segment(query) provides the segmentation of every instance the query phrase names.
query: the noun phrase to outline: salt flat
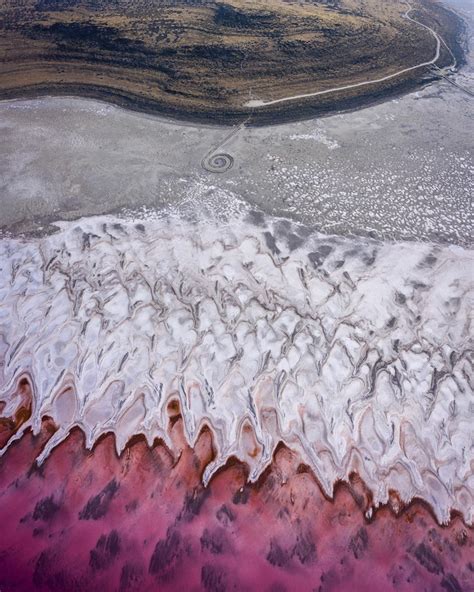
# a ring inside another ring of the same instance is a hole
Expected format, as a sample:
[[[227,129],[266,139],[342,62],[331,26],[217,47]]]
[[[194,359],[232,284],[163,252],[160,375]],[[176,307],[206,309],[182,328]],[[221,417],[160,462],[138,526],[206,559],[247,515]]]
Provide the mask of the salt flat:
[[[294,218],[324,232],[373,236],[385,239],[412,239],[469,244],[472,223],[470,201],[473,189],[472,130],[472,97],[443,79],[406,96],[351,113],[337,114],[323,119],[259,128],[230,128],[185,124],[127,111],[104,103],[76,98],[48,98],[0,103],[0,195],[0,225],[4,232],[41,232],[57,219],[71,219],[90,214],[120,214],[121,209],[156,208],[205,195],[217,188],[234,194],[269,213]],[[222,174],[203,170],[202,159],[213,153],[228,153],[233,159],[233,167]],[[474,89],[471,55],[468,64],[453,78],[465,88]]]

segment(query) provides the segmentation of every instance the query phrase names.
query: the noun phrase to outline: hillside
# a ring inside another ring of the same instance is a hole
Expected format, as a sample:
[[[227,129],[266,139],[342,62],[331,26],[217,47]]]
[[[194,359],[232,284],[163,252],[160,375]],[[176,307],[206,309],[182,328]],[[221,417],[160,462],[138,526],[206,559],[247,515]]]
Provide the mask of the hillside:
[[[143,110],[217,121],[241,120],[253,111],[244,105],[251,99],[274,100],[285,96],[315,92],[382,77],[433,58],[437,41],[429,31],[403,17],[408,5],[397,0],[337,0],[294,2],[287,0],[230,0],[225,2],[145,0],[0,0],[0,99],[48,93],[98,97]],[[312,112],[343,107],[388,91],[399,90],[426,75],[426,71],[418,70],[387,83],[261,109],[252,116],[255,121],[283,117],[296,117]],[[454,16],[434,2],[417,3],[413,16],[441,32],[453,46],[458,24]],[[444,48],[439,63],[450,63],[450,57]]]

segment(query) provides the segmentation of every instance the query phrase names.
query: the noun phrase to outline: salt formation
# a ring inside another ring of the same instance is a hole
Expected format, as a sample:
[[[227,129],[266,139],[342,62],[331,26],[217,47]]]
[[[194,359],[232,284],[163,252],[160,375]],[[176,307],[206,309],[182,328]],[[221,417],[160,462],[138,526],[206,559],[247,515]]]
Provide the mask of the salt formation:
[[[256,480],[269,463],[279,441],[299,452],[330,496],[335,482],[356,470],[372,491],[375,505],[386,502],[392,489],[406,502],[416,495],[431,504],[440,522],[448,521],[451,508],[460,511],[468,523],[474,522],[473,436],[474,406],[469,355],[469,295],[473,255],[463,248],[415,243],[387,243],[319,235],[289,222],[259,215],[221,223],[163,216],[152,220],[92,218],[60,225],[60,232],[38,239],[1,239],[0,243],[0,399],[6,403],[3,414],[11,417],[20,404],[18,381],[27,378],[33,390],[33,413],[13,439],[30,427],[38,433],[43,415],[51,416],[59,427],[37,461],[42,462],[75,425],[82,428],[89,447],[104,433],[114,431],[118,453],[134,434],[144,434],[151,445],[156,437],[168,442],[168,402],[179,399],[189,442],[192,446],[204,424],[212,430],[217,454],[204,473],[205,482],[233,454],[249,464],[251,480]]]

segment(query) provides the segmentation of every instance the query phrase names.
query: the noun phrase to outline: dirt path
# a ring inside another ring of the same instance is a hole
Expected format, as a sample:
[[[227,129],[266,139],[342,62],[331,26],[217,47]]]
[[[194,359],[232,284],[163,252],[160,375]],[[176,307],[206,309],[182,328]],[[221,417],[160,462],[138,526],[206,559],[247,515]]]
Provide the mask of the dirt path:
[[[437,62],[440,56],[441,44],[445,45],[452,55],[451,51],[436,31],[429,27],[412,18],[410,14],[414,9],[410,4],[405,3],[408,8],[402,17],[430,31],[435,38],[437,43],[435,55],[431,60],[411,67],[405,68],[394,73],[381,78],[371,80],[333,88],[315,92],[296,95],[268,101],[257,99],[251,100],[245,103],[243,107],[250,107],[257,108],[295,100],[319,96],[379,83],[392,79],[414,70],[433,65]]]

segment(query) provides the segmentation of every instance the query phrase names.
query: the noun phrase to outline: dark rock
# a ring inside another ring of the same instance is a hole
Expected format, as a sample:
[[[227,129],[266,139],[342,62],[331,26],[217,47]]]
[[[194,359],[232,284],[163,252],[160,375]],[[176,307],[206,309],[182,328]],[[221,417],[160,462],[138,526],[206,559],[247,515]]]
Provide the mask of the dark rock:
[[[203,589],[207,592],[226,592],[227,587],[226,584],[226,578],[224,570],[209,564],[207,564],[202,566],[201,573],[201,582]]]
[[[254,210],[251,210],[248,214],[247,219],[253,224],[258,226],[262,226],[265,222],[265,217],[263,212]]]
[[[317,268],[321,266],[324,261],[333,250],[333,248],[329,245],[321,245],[317,251],[308,253],[308,257],[313,267]]]
[[[428,268],[429,267],[433,267],[437,261],[437,256],[436,258],[433,254],[429,254],[420,262],[420,267]]]
[[[293,549],[293,555],[296,555],[301,563],[305,565],[313,563],[317,560],[316,546],[311,533],[308,532],[297,537],[297,541]]]
[[[183,548],[181,536],[178,531],[171,529],[167,532],[167,537],[157,542],[154,551],[150,560],[149,572],[160,576],[169,575],[169,573],[173,571],[182,558],[183,552]]]
[[[232,501],[235,505],[242,504],[246,504],[248,501],[250,494],[250,489],[246,486],[244,486],[244,487],[238,490],[234,495],[232,499]]]
[[[293,233],[290,233],[287,238],[287,240],[288,248],[292,251],[300,247],[304,242],[304,238],[301,237]]]
[[[367,549],[369,540],[367,531],[365,527],[360,527],[355,536],[350,538],[349,548],[353,554],[356,559],[360,559],[364,554]]]
[[[183,507],[180,514],[178,519],[190,522],[195,516],[199,515],[203,504],[209,495],[209,490],[206,488],[200,487],[202,488],[195,488],[191,493],[187,493],[184,502]]]
[[[133,590],[137,590],[141,589],[141,585],[144,577],[144,570],[142,566],[135,564],[127,563],[123,565],[121,572],[119,592],[130,592]]]
[[[89,499],[86,505],[79,514],[79,519],[82,520],[90,520],[88,519],[96,520],[104,516],[107,512],[111,502],[120,487],[114,479],[110,482],[109,482],[99,494]]]
[[[203,533],[200,539],[201,547],[202,550],[207,550],[214,554],[221,554],[229,547],[226,535],[222,528],[215,529],[211,532],[207,527],[203,532]]]
[[[117,530],[112,530],[108,536],[102,535],[98,540],[95,548],[90,551],[90,558],[89,563],[93,570],[98,570],[105,569],[111,565],[119,553],[121,545],[119,536]]]
[[[60,506],[55,502],[53,496],[49,496],[40,500],[36,505],[33,514],[33,519],[38,520],[49,521],[56,513],[59,509]]]
[[[264,13],[259,14],[254,11],[248,13],[242,10],[239,10],[227,4],[218,4],[215,10],[214,23],[220,27],[227,27],[237,29],[260,28],[266,21],[271,20],[271,16]]]
[[[223,504],[216,514],[217,519],[222,523],[226,525],[230,522],[231,522],[235,521],[236,517],[235,513],[229,507],[224,504]]]
[[[463,591],[456,577],[452,574],[448,573],[443,578],[441,582],[441,586],[448,592],[463,592]]]
[[[49,574],[50,570],[50,565],[51,559],[49,554],[47,550],[41,553],[38,558],[36,562],[35,567],[33,574],[33,583],[38,587],[43,587],[47,582],[47,578]]]
[[[278,567],[285,567],[290,561],[290,557],[287,551],[282,548],[274,539],[270,543],[270,549],[266,557],[267,561],[271,564]]]
[[[423,543],[421,543],[414,549],[414,554],[417,561],[431,573],[438,574],[443,573],[443,569],[441,561],[429,547]]]
[[[36,588],[46,590],[49,592],[63,592],[67,590],[69,592],[80,592],[85,589],[81,586],[81,582],[64,570],[57,570],[57,558],[55,553],[51,549],[47,549],[38,556],[33,575],[33,583]]]
[[[276,243],[275,237],[269,232],[267,230],[264,234],[265,241],[267,246],[271,251],[274,255],[278,255],[281,252]]]
[[[406,299],[405,295],[399,292],[396,292],[395,297],[395,302],[400,305],[404,305],[406,303]]]

